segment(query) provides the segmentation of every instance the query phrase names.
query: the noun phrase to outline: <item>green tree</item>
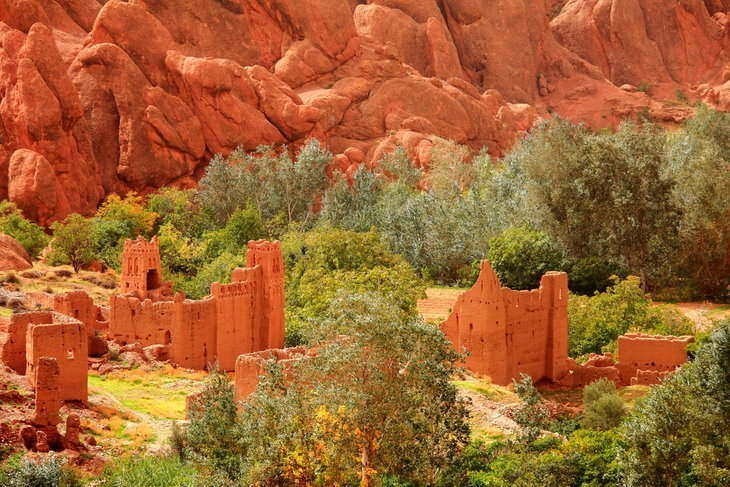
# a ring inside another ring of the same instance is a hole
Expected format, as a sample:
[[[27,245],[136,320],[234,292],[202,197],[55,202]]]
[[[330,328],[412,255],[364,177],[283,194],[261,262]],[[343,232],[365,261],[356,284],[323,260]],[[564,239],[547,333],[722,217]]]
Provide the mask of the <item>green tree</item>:
[[[242,150],[236,150],[226,158],[217,156],[212,160],[199,184],[198,198],[203,208],[215,217],[220,225],[224,224],[237,209],[248,207],[254,207],[259,209],[264,220],[268,221],[277,217],[283,218],[286,223],[301,222],[306,225],[312,219],[315,201],[323,194],[327,184],[325,169],[332,159],[332,155],[317,141],[312,139],[298,153],[296,159],[292,159],[287,150],[277,151],[269,147],[261,147],[256,153],[247,153]]]
[[[415,315],[417,301],[425,291],[424,284],[403,258],[390,252],[375,232],[357,232],[327,228],[319,228],[305,233],[289,233],[283,240],[284,256],[287,268],[288,343],[293,344],[300,343],[307,328],[316,324],[331,302],[343,289],[354,292],[378,292],[398,307],[405,316]]]
[[[53,262],[71,264],[76,273],[83,267],[93,261],[95,257],[94,241],[93,239],[94,225],[93,221],[78,214],[71,214],[62,222],[56,222],[51,226],[53,233],[52,252],[48,259]]]
[[[727,485],[730,481],[730,436],[727,431],[730,419],[730,321],[724,321],[713,333],[709,341],[702,346],[693,362],[688,363],[658,386],[653,388],[644,399],[639,402],[627,419],[624,426],[625,446],[621,456],[625,470],[625,485],[647,487],[712,486]]]
[[[257,240],[266,236],[266,231],[260,213],[255,208],[242,208],[233,212],[226,224],[223,228],[217,230],[206,232],[202,237],[207,259],[213,259],[225,252],[236,253],[241,253],[245,251],[247,244],[250,240]]]
[[[123,242],[127,239],[132,239],[141,235],[147,237],[151,235],[157,218],[157,214],[145,208],[142,198],[134,193],[130,193],[124,198],[114,194],[110,195],[100,207],[95,215],[93,236],[96,255],[108,265],[115,268],[119,268]]]
[[[501,281],[503,285],[515,289],[533,289],[538,287],[541,277],[548,271],[559,271],[565,268],[565,257],[559,246],[545,233],[524,228],[511,228],[489,241],[489,249],[487,253],[487,257]]]
[[[374,485],[379,477],[390,475],[418,484],[433,484],[441,468],[448,464],[468,440],[467,409],[449,380],[459,358],[439,330],[416,319],[404,319],[399,309],[374,295],[343,295],[334,301],[317,328],[312,330],[311,341],[317,343],[317,356],[296,362],[284,373],[272,371],[245,404],[241,419],[241,441],[245,443],[244,477],[245,483],[266,482],[287,485],[301,483]]]
[[[645,285],[651,277],[655,283],[660,279],[677,245],[676,238],[682,212],[673,199],[675,181],[667,175],[668,162],[665,152],[666,135],[654,126],[625,124],[616,132],[594,132],[561,120],[554,120],[539,127],[506,157],[502,185],[509,187],[501,193],[517,200],[518,218],[548,232],[559,240],[573,258],[602,256],[626,266],[630,271],[640,275]]]
[[[159,216],[155,226],[156,233],[162,225],[170,225],[187,238],[200,237],[204,231],[213,229],[214,219],[205,213],[196,200],[196,191],[165,187],[150,196],[147,205],[147,210]]]
[[[189,410],[189,424],[185,433],[188,448],[193,458],[204,465],[221,472],[229,478],[237,478],[241,473],[241,465],[243,452],[239,440],[239,430],[236,424],[238,415],[237,408],[234,398],[233,386],[227,375],[213,368],[201,393],[192,400]]]
[[[24,247],[31,257],[36,258],[49,241],[49,237],[44,233],[43,228],[23,217],[22,213],[14,203],[5,200],[0,203],[0,232],[8,235],[14,238]]]
[[[725,298],[730,296],[730,190],[730,146],[728,142],[730,131],[730,114],[711,110],[703,106],[698,109],[696,116],[685,124],[684,130],[670,136],[669,151],[670,164],[669,173],[676,182],[673,199],[682,210],[683,216],[678,230],[681,243],[677,257],[677,272],[688,279],[703,298]]]
[[[515,409],[513,418],[520,428],[519,441],[523,444],[529,444],[537,440],[545,429],[547,429],[549,420],[549,413],[539,392],[535,386],[531,377],[525,374],[521,374],[519,381],[513,380],[514,389],[522,403]]]

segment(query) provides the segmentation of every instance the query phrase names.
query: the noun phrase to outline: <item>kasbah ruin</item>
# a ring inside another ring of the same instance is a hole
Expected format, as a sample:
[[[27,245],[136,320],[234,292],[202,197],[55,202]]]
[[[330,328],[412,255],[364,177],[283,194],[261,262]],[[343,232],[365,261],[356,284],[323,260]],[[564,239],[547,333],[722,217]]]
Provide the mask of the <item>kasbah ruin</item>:
[[[111,297],[109,307],[97,306],[83,290],[54,295],[38,291],[26,294],[26,308],[35,310],[16,313],[0,322],[0,360],[35,390],[34,413],[19,424],[2,425],[4,435],[16,434],[28,450],[40,452],[84,449],[78,414],[68,414],[62,435],[59,430],[61,404],[69,402],[83,408],[88,400],[87,377],[90,360],[107,352],[107,339],[127,349],[141,349],[146,356],[186,369],[205,370],[213,365],[235,376],[235,398],[242,401],[254,390],[268,360],[285,363],[305,359],[317,351],[284,347],[284,272],[280,242],[254,241],[248,243],[247,267],[234,269],[229,284],[212,283],[208,297],[192,301],[180,293],[173,293],[171,284],[163,278],[158,241],[141,239],[125,241],[119,292]],[[559,271],[545,273],[537,290],[517,291],[503,287],[489,263],[484,260],[477,283],[459,297],[441,329],[457,350],[468,353],[463,366],[476,376],[488,378],[495,384],[507,385],[525,373],[536,382],[550,383],[557,387],[578,388],[604,376],[619,385],[655,385],[687,360],[687,345],[693,338],[626,334],[618,339],[617,361],[610,355],[595,355],[580,366],[568,356],[568,275]],[[189,408],[195,402],[192,394],[188,399]]]

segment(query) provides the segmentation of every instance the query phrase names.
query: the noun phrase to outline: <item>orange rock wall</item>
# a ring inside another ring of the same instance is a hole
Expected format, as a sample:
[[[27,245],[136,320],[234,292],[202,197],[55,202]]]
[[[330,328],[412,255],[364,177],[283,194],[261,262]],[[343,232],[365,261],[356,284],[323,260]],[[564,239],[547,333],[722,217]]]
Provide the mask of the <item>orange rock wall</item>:
[[[97,332],[101,331],[105,331],[106,325],[101,319],[101,312],[98,306],[94,303],[92,298],[84,291],[69,291],[69,292],[58,294],[52,294],[41,292],[28,293],[26,296],[26,305],[30,308],[40,308],[52,310],[74,318],[84,323],[87,333],[91,336]]]
[[[15,313],[9,319],[7,326],[6,340],[2,347],[2,362],[19,374],[25,375],[27,362],[26,357],[26,338],[28,325],[40,320],[50,322],[52,318],[50,313],[44,314],[42,319],[40,313]]]
[[[149,299],[141,300],[137,297],[126,295],[114,295],[110,299],[109,337],[123,344],[134,343],[139,343],[143,346],[158,344],[170,344],[174,310],[173,301],[166,301],[154,302]]]
[[[483,261],[479,278],[474,286],[457,300],[451,315],[442,325],[442,329],[457,350],[470,352],[464,365],[475,373],[486,375],[496,384],[507,384],[522,373],[528,374],[536,381],[542,379],[556,380],[567,372],[567,316],[568,282],[566,273],[549,273],[543,276],[539,289],[528,291],[516,291],[501,287],[500,281],[487,261]]]
[[[59,370],[59,379],[58,384],[60,401],[74,400],[87,402],[88,398],[87,385],[87,367],[88,347],[87,336],[84,324],[77,320],[54,312],[30,312],[31,319],[27,326],[26,343],[26,376],[35,389],[36,385],[36,370],[42,357],[49,357],[57,359]]]

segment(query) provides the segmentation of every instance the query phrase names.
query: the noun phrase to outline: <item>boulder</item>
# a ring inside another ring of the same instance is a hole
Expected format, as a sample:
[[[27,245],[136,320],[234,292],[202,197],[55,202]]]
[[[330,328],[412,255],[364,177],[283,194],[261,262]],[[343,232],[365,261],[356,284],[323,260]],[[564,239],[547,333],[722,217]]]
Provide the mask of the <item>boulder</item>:
[[[21,270],[28,269],[32,267],[30,256],[24,248],[18,241],[6,234],[0,234],[0,271]]]

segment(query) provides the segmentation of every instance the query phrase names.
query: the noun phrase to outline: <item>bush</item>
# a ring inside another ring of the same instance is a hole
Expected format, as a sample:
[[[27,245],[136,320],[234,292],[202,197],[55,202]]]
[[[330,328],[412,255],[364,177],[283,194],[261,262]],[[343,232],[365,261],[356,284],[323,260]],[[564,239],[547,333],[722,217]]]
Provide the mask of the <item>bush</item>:
[[[655,306],[642,290],[638,278],[630,276],[625,280],[616,280],[614,285],[608,288],[605,293],[601,293],[591,297],[571,295],[568,304],[569,332],[569,353],[571,357],[578,357],[590,353],[601,353],[605,347],[611,344],[621,335],[631,330],[659,334],[686,335],[694,333],[694,327],[692,322],[675,309],[665,306],[661,307]]]
[[[584,412],[582,423],[585,428],[590,429],[604,431],[617,427],[621,422],[626,413],[626,409],[622,399],[618,394],[614,382],[604,378],[590,384],[585,387],[583,392]]]
[[[470,454],[481,461],[466,465],[468,469],[461,476],[467,480],[442,482],[446,486],[463,486],[504,487],[511,486],[524,487],[547,486],[556,487],[571,486],[612,487],[621,484],[620,471],[617,464],[620,437],[613,431],[601,432],[586,430],[579,430],[569,436],[565,442],[555,438],[545,444],[545,449],[533,449],[525,450],[516,445],[495,443],[489,446],[481,446],[481,455]]]
[[[12,237],[18,241],[33,258],[37,258],[43,248],[48,244],[49,238],[40,226],[24,218],[21,212],[14,203],[5,200],[0,203],[0,233],[4,233]]]
[[[490,240],[487,257],[504,286],[521,290],[537,288],[543,275],[548,271],[559,271],[565,268],[564,255],[559,246],[553,242],[547,234],[538,231],[522,228],[510,228],[497,237]]]
[[[82,483],[75,473],[65,465],[65,461],[55,454],[49,454],[46,458],[41,458],[36,461],[19,457],[11,458],[8,463],[0,468],[0,485],[7,487],[81,487]]]
[[[196,484],[199,480],[197,472],[191,465],[183,463],[176,457],[160,457],[149,455],[139,457],[129,458],[117,461],[105,469],[98,485],[102,487],[141,486],[148,487],[190,487]]]

